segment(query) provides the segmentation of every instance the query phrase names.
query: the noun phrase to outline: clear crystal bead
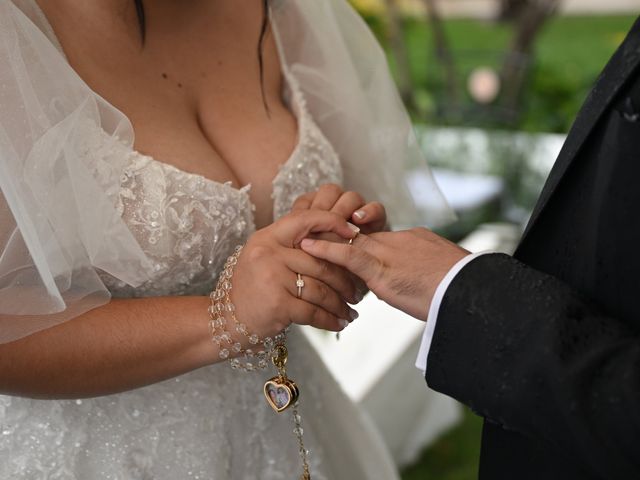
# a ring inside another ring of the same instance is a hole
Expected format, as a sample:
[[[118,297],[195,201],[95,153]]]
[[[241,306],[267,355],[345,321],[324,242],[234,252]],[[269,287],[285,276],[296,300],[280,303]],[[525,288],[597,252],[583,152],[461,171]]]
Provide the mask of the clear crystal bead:
[[[299,437],[303,435],[304,431],[302,427],[295,427],[293,431],[295,435]]]
[[[237,359],[234,359],[230,360],[230,365],[232,369],[238,369],[241,367],[240,363]]]
[[[215,304],[215,310],[218,312],[223,312],[224,310],[224,304],[219,302]]]
[[[245,365],[245,369],[250,372],[255,370],[255,369],[254,365],[250,362],[247,362]]]
[[[258,361],[258,367],[261,369],[265,369],[268,367],[268,363],[266,360],[262,359]]]
[[[235,353],[239,353],[242,349],[242,347],[240,343],[237,342],[233,344],[232,349]]]
[[[223,332],[225,333],[222,333],[221,337],[223,341],[230,344],[232,343],[232,339],[229,333],[227,332]]]
[[[224,281],[222,284],[222,288],[227,291],[231,290],[232,286],[231,282],[227,281]]]
[[[216,335],[212,337],[213,344],[214,343],[219,346],[220,344],[221,346],[222,341],[221,337],[217,335]]]
[[[274,342],[272,338],[270,337],[268,337],[264,339],[263,343],[264,347],[268,350],[271,350],[274,346]]]
[[[255,345],[259,343],[259,338],[257,334],[251,334],[249,337],[249,343],[253,345]]]
[[[226,310],[229,312],[234,312],[235,310],[235,305],[232,303],[227,303],[226,306]]]
[[[227,359],[228,358],[230,353],[228,349],[224,348],[219,351],[219,354],[220,358],[225,359]]]
[[[248,358],[254,358],[254,353],[252,349],[246,349],[245,353],[245,357]]]

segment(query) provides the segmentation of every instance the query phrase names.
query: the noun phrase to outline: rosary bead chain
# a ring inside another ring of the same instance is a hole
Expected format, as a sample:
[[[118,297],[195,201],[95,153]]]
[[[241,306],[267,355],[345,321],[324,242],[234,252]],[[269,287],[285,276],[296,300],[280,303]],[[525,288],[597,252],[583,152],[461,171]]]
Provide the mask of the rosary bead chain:
[[[232,255],[228,257],[217,283],[216,288],[210,295],[211,304],[208,308],[209,318],[209,325],[212,341],[218,346],[220,359],[229,360],[231,368],[248,372],[267,368],[269,357],[279,374],[265,384],[265,395],[268,384],[276,379],[284,384],[292,396],[289,400],[293,405],[292,413],[295,426],[293,432],[297,439],[299,454],[302,462],[303,470],[300,480],[311,480],[310,468],[308,462],[309,452],[304,445],[303,436],[302,420],[298,410],[298,400],[299,390],[295,382],[287,378],[286,372],[287,350],[285,345],[288,328],[273,337],[266,337],[262,340],[256,333],[250,333],[246,325],[238,321],[235,312],[236,308],[231,299],[230,294],[233,287],[232,280],[235,266],[244,246],[237,246]],[[252,348],[243,348],[241,343],[235,340],[227,328],[227,319],[225,313],[230,317],[234,324],[236,332],[247,338],[250,345],[256,346],[261,344],[264,348],[255,353]],[[237,357],[229,358],[232,353],[245,356],[245,363],[241,362]],[[277,411],[284,410],[289,405],[285,405]]]

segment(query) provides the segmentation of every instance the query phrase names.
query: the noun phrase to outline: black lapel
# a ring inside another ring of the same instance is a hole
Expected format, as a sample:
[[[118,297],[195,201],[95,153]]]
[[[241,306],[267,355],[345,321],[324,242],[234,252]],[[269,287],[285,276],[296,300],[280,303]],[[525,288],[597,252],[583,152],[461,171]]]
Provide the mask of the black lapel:
[[[597,80],[593,89],[585,101],[575,121],[547,180],[522,237],[521,244],[524,240],[548,202],[563,176],[574,159],[591,131],[608,106],[629,77],[640,64],[640,16],[635,22],[625,40],[615,53]]]

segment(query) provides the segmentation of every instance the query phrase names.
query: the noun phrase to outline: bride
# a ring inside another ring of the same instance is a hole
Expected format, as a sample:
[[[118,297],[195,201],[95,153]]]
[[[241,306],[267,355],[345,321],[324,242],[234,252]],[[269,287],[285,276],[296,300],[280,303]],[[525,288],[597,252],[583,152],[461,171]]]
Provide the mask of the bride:
[[[419,161],[418,149],[379,50],[363,23],[343,0],[143,1],[0,0],[0,393],[0,479],[292,479],[300,475],[301,464],[291,416],[274,413],[262,397],[266,372],[241,372],[222,361],[238,353],[210,340],[208,298],[226,261],[240,244],[245,244],[234,270],[232,294],[236,317],[261,338],[275,335],[293,322],[339,331],[358,315],[350,306],[362,297],[361,285],[339,268],[315,260],[293,247],[315,224],[346,237],[354,234],[335,219],[346,218],[368,231],[385,226],[384,202],[394,222],[408,222],[412,213],[395,207],[406,204],[406,191],[400,181],[404,160]],[[375,432],[339,388],[296,328],[287,334],[288,374],[302,387],[300,410],[313,479],[397,479],[393,464]],[[433,185],[433,223],[448,213]],[[296,199],[305,193],[309,209],[288,213]],[[233,339],[243,351],[256,344],[238,333]],[[345,193],[337,183],[365,195]]]

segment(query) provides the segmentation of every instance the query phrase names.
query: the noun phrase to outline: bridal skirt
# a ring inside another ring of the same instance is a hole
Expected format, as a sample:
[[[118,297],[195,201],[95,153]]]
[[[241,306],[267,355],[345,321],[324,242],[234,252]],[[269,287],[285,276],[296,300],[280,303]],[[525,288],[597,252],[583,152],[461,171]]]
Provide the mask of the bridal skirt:
[[[248,373],[232,370],[227,363],[203,368],[170,380],[123,393],[95,398],[71,400],[38,400],[0,395],[0,479],[97,480],[253,480],[295,480],[302,472],[291,411],[276,414],[266,403],[262,392],[264,381],[273,373],[263,371]],[[398,478],[393,462],[374,428],[342,391],[300,331],[292,329],[288,342],[290,351],[288,373],[299,384],[301,391],[300,411],[313,480],[392,480]]]

